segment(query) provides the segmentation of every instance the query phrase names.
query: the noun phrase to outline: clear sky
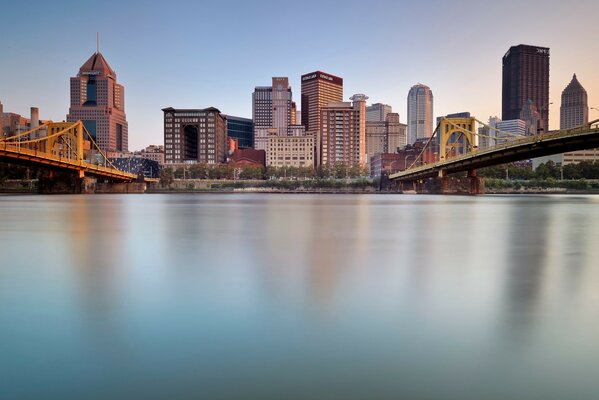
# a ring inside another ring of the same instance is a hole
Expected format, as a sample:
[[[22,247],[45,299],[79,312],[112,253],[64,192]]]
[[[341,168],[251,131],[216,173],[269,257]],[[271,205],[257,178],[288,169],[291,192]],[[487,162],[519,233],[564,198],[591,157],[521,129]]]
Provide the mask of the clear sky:
[[[300,75],[319,69],[344,78],[344,98],[362,92],[370,97],[369,103],[380,102],[390,104],[405,124],[407,94],[410,87],[419,82],[429,85],[434,93],[434,116],[467,110],[483,121],[492,115],[501,116],[501,58],[511,45],[526,44],[551,47],[550,70],[550,128],[558,128],[560,95],[575,72],[588,93],[590,105],[599,108],[599,0],[409,1],[351,0],[286,2],[269,0],[171,1],[32,1],[27,2],[5,1],[0,10],[0,99],[6,111],[29,115],[29,106],[39,106],[41,119],[64,120],[69,107],[69,79],[95,50],[95,34],[100,31],[100,49],[125,87],[126,112],[129,123],[129,149],[136,150],[151,144],[163,144],[162,108],[169,106],[187,108],[217,107],[225,114],[251,117],[251,96],[254,86],[269,85],[272,76],[289,76],[294,98],[300,108]],[[591,110],[591,118],[599,118],[599,112]]]

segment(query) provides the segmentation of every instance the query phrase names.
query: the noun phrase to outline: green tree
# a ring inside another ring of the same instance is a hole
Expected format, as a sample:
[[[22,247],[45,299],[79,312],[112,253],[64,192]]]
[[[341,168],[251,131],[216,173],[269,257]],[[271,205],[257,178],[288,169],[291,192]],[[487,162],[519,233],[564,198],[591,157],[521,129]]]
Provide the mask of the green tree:
[[[159,175],[160,185],[163,187],[170,187],[174,181],[174,174],[172,168],[163,168],[162,170],[161,168]]]

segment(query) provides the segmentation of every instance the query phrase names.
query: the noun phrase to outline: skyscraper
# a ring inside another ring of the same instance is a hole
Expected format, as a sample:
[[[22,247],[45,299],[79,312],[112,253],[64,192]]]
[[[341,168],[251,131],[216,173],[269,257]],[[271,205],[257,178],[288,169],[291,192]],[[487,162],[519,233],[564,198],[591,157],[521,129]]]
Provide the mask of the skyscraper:
[[[88,131],[102,150],[106,152],[128,152],[128,126],[125,113],[124,88],[121,84],[117,83],[117,76],[100,52],[96,52],[82,65],[76,77],[70,78],[70,106],[66,121],[73,122],[81,120]]]
[[[574,74],[572,80],[563,91],[561,96],[560,117],[560,129],[567,129],[576,127],[588,123],[589,110],[588,105],[587,92],[577,79],[576,74]]]
[[[574,74],[572,80],[563,91],[561,96],[560,117],[560,129],[570,129],[585,124],[589,123],[589,109],[588,105],[587,92],[577,79],[576,74]],[[599,148],[592,149],[563,153],[562,164],[565,165],[582,161],[594,161],[599,160]]]
[[[428,86],[421,84],[417,84],[412,87],[408,93],[407,106],[408,132],[408,144],[412,144],[418,139],[431,137],[433,132],[433,94],[431,90]]]
[[[292,123],[292,92],[287,77],[272,77],[272,86],[264,86],[256,87],[252,96],[254,128],[254,145],[256,149],[266,150],[268,146],[268,140],[269,134],[276,131],[276,135],[285,135],[289,132],[289,128]]]
[[[343,102],[343,79],[333,75],[319,71],[309,73],[301,76],[301,122],[306,128],[307,132],[319,131],[320,127],[321,109],[326,106],[331,102]]]
[[[532,100],[541,117],[537,129],[545,131],[549,130],[549,57],[550,53],[549,48],[526,45],[511,46],[502,59],[503,69],[502,76],[502,120],[509,120],[520,119],[524,108],[528,100]]]

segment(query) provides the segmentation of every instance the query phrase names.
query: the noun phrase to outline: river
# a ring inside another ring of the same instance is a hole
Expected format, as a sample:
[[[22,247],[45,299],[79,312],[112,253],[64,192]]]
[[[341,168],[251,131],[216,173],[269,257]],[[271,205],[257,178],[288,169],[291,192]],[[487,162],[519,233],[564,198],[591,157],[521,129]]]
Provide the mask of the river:
[[[149,194],[141,195],[0,196],[0,399],[582,399],[595,399],[599,394],[599,196],[474,196],[251,194]]]

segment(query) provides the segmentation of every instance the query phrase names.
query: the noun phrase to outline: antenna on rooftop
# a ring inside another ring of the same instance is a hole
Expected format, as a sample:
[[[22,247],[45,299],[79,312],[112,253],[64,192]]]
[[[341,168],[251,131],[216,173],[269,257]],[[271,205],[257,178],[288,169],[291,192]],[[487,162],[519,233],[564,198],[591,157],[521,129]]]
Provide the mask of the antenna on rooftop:
[[[96,39],[97,51],[95,52],[99,53],[99,32],[97,32],[96,35]]]

